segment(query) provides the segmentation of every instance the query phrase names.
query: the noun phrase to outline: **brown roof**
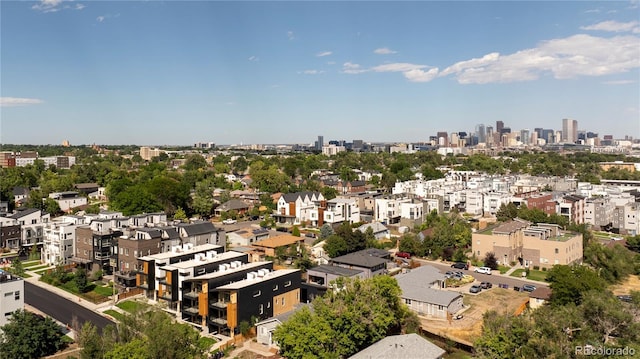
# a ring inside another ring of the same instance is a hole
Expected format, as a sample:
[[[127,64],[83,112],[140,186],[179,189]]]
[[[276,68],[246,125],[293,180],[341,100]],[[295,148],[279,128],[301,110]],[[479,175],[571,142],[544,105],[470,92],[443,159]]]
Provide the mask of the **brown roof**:
[[[303,238],[290,235],[281,235],[279,236],[273,237],[263,240],[254,243],[253,246],[259,247],[274,248],[294,244],[303,240]]]
[[[552,290],[550,288],[546,287],[541,287],[537,288],[529,294],[529,297],[539,299],[549,300],[551,297]]]
[[[519,219],[515,219],[517,220],[512,220],[504,223],[493,229],[493,233],[512,233],[518,230],[526,228],[530,226],[531,222]]]

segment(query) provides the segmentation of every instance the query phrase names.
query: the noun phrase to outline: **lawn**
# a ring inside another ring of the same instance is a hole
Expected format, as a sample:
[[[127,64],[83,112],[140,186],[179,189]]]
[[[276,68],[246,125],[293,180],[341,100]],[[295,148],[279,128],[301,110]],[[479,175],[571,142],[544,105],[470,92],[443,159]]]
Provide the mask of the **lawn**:
[[[23,269],[30,271],[35,271],[45,269],[45,270],[51,266],[44,264],[46,265],[40,265],[36,266],[26,267]]]
[[[206,337],[200,337],[198,341],[198,346],[207,350],[214,344],[216,343],[216,340],[212,338]]]
[[[142,309],[147,307],[147,304],[135,301],[124,301],[117,304],[115,305],[118,307],[127,312],[132,313],[138,309]]]
[[[502,274],[503,274],[507,272],[507,271],[511,268],[506,266],[500,265],[499,264],[498,269],[501,275]]]
[[[100,286],[95,286],[92,291],[103,296],[108,297],[112,295],[113,295],[113,290],[112,286],[106,286],[108,287]]]
[[[547,272],[543,271],[535,270],[531,270],[530,269],[529,274],[526,278],[528,279],[545,282],[546,278]],[[526,270],[522,269],[517,269],[510,275],[514,277],[522,278],[522,273]]]
[[[116,320],[121,321],[124,319],[124,315],[121,313],[111,309],[109,310],[104,311],[104,313],[109,315],[116,319]]]
[[[41,265],[41,264],[40,260],[27,260],[22,263],[24,268],[28,268],[30,267],[37,266]]]

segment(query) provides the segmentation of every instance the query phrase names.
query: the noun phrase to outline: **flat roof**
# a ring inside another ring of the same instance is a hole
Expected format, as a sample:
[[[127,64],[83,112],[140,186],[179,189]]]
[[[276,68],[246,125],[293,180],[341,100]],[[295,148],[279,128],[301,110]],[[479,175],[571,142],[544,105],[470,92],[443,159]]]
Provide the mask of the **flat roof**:
[[[189,250],[185,250],[181,247],[179,252],[173,252],[173,251],[144,256],[139,258],[140,260],[147,261],[167,259],[180,256],[187,254],[191,254],[195,253],[206,252],[206,251],[219,249],[224,247],[219,245],[209,244],[203,244],[205,245],[195,246]]]
[[[257,283],[264,282],[276,278],[300,271],[299,269],[281,269],[283,270],[269,271],[266,276],[261,277],[257,277],[253,279],[246,279],[226,285],[218,287],[217,290],[235,290],[239,289],[253,285]]]
[[[195,259],[191,259],[189,260],[162,266],[161,269],[183,269],[192,268],[201,265],[209,264],[224,260],[245,256],[245,254],[238,252],[231,251],[217,254],[216,256],[211,258],[205,257],[205,260]]]
[[[308,269],[308,271],[312,271],[330,274],[347,277],[351,277],[363,272],[362,270],[353,269],[336,266],[324,265],[321,265]]]
[[[187,281],[195,281],[206,280],[224,276],[230,274],[244,270],[258,268],[266,264],[273,263],[269,261],[259,261],[257,262],[251,262],[242,264],[238,267],[225,270],[208,273],[204,275],[200,275],[196,277],[187,279]]]

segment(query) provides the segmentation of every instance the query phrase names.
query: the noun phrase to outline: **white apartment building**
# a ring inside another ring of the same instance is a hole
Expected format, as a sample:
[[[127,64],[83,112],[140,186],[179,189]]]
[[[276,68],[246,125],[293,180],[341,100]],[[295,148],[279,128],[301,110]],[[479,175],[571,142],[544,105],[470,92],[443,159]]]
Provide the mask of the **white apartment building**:
[[[320,222],[325,223],[333,224],[346,222],[351,223],[355,223],[360,222],[360,213],[357,199],[339,198],[335,198],[326,202],[326,208],[317,208],[310,211],[312,225],[321,226]]]
[[[502,204],[506,205],[510,202],[512,197],[510,193],[500,192],[489,192],[485,194],[483,200],[483,209],[485,214],[490,214],[494,217]]]
[[[44,238],[43,247],[41,253],[41,261],[45,264],[53,265],[62,264],[64,265],[69,263],[75,252],[74,248],[75,244],[75,230],[78,225],[63,217],[59,220],[55,220],[44,226]]]
[[[407,197],[403,196],[391,196],[393,197],[382,198],[378,198],[375,200],[374,215],[373,219],[376,221],[388,224],[394,224],[399,222],[401,217],[401,203],[411,203],[411,199]]]
[[[338,154],[338,153],[346,151],[346,148],[343,146],[339,146],[331,144],[332,145],[324,146],[322,147],[322,151],[323,155],[330,156],[332,156]]]
[[[24,280],[9,273],[2,270],[0,270],[0,328],[6,324],[7,324],[13,312],[24,309]]]

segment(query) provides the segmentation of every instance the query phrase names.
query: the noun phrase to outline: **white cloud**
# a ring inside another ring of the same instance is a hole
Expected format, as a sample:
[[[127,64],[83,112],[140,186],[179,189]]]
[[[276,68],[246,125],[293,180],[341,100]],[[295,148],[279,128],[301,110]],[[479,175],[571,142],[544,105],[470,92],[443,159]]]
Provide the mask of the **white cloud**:
[[[603,82],[603,84],[610,85],[623,85],[636,83],[636,81],[632,80],[613,80],[611,81],[607,81]]]
[[[315,55],[318,57],[322,57],[332,55],[332,52],[330,51],[323,51],[325,52],[321,52]]]
[[[26,98],[4,97],[0,97],[0,107],[12,107],[32,105],[37,104],[41,104],[43,101],[39,99]]]
[[[31,7],[33,10],[40,11],[44,13],[48,13],[55,12],[59,11],[63,9],[67,9],[82,10],[87,6],[78,3],[74,6],[65,5],[64,7],[60,5],[66,0],[41,0],[36,4]]]
[[[95,19],[99,22],[105,22],[103,21],[107,18],[104,16],[99,16]]]
[[[258,62],[259,61],[259,57],[258,57],[254,55],[252,57],[251,55],[248,59],[248,61],[254,62]]]
[[[327,64],[330,65],[334,65],[337,63],[334,61],[328,61]]]
[[[563,38],[541,42],[538,47],[519,51],[508,55],[501,55],[497,53],[491,53],[481,58],[462,61],[448,67],[440,73],[440,76],[454,75],[459,83],[468,84],[472,83],[479,84],[500,82],[504,83],[509,82],[534,80],[545,74],[551,74],[557,79],[565,79],[580,76],[599,76],[626,72],[634,68],[640,67],[638,60],[638,37],[632,36],[618,36],[611,38],[595,37],[583,34]]]
[[[422,69],[428,66],[423,65],[419,65],[408,63],[389,63],[387,64],[379,65],[371,68],[372,71],[379,72],[405,72],[417,69]]]
[[[295,39],[295,35],[293,31],[288,31],[287,34],[287,36],[289,40],[293,40]]]
[[[297,72],[300,74],[309,75],[316,75],[324,73],[325,72],[321,70],[317,70],[313,69],[314,70],[306,70]]]
[[[343,64],[343,68],[342,72],[348,74],[357,74],[362,73],[368,71],[366,70],[361,68],[360,64],[356,64],[349,62],[347,62]]]
[[[591,9],[584,11],[584,13],[599,13],[602,11],[599,9]]]
[[[583,26],[579,29],[586,30],[602,31],[613,32],[627,32],[631,31],[638,34],[640,22],[634,21],[623,23],[611,20],[598,23],[593,25],[587,26]]]
[[[385,47],[386,48],[379,48],[374,50],[374,53],[377,54],[385,55],[388,54],[394,54],[398,52],[396,51],[395,51]]]
[[[426,71],[419,69],[414,69],[404,72],[403,74],[409,81],[414,82],[428,82],[432,80],[437,77],[438,73],[438,68],[434,67]]]

